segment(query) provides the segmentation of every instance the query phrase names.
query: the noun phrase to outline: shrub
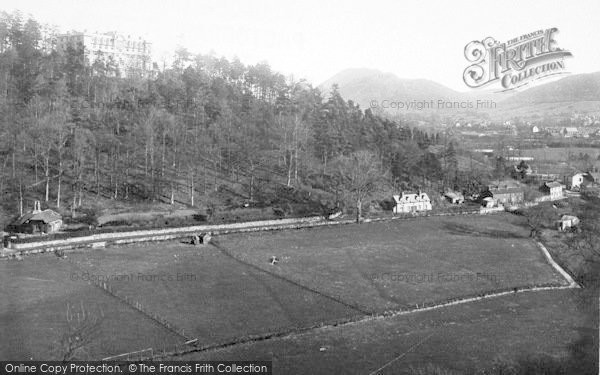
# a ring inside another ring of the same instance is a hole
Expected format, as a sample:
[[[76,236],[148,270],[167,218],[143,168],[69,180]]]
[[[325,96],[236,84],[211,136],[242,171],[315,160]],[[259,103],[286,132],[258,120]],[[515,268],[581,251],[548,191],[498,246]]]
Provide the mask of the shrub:
[[[103,224],[102,227],[119,226],[132,226],[132,222],[127,220],[113,220],[115,221],[110,221]]]

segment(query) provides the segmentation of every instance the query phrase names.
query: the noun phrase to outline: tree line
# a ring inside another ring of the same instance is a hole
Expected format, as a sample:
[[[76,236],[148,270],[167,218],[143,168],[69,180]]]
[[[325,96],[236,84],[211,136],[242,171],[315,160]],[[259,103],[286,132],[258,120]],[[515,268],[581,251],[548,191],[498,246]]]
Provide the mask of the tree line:
[[[2,12],[0,17],[0,190],[9,211],[23,210],[23,200],[37,198],[56,208],[80,208],[88,197],[95,195],[120,200],[180,201],[195,207],[215,190],[230,189],[252,201],[259,199],[261,191],[276,185],[298,188],[308,186],[334,192],[338,160],[360,152],[369,152],[367,159],[377,160],[377,170],[391,186],[413,187],[430,181],[449,181],[457,172],[455,145],[433,134],[379,116],[343,98],[335,86],[326,95],[305,80],[295,80],[273,71],[266,62],[247,66],[236,58],[230,60],[209,55],[193,55],[183,48],[176,50],[173,65],[152,71],[122,71],[112,58],[76,45],[60,50],[56,47],[55,30],[21,14]],[[428,146],[444,143],[443,154],[430,153]]]

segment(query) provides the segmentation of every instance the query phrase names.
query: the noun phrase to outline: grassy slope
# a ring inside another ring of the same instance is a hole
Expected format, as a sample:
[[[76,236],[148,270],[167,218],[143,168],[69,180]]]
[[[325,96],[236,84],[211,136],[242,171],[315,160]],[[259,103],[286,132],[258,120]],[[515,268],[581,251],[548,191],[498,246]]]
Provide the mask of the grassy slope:
[[[139,301],[149,310],[159,314],[204,344],[231,340],[237,337],[317,324],[357,316],[360,312],[264,272],[260,268],[371,311],[379,311],[468,295],[493,289],[560,281],[527,237],[528,231],[508,221],[521,219],[510,214],[491,217],[432,218],[292,231],[224,236],[217,240],[246,264],[232,258],[213,246],[199,247],[173,242],[79,251],[68,256],[91,274],[107,276],[128,275],[128,278],[109,282],[115,289]],[[94,351],[95,357],[150,347],[161,348],[165,342],[176,342],[169,332],[87,283],[69,281],[70,272],[79,272],[68,262],[49,255],[28,257],[22,262],[0,262],[3,289],[2,322],[11,339],[3,343],[2,352],[22,358],[23,350],[31,347],[37,358],[48,358],[45,354],[63,327],[64,311],[67,301],[102,308],[106,316],[106,332],[99,341],[102,347]],[[434,273],[434,280],[426,282],[409,282],[390,279],[387,275],[425,274]],[[438,272],[462,276],[483,273],[493,277],[456,281],[438,280]],[[282,260],[276,267],[267,264],[270,255],[276,255]],[[29,327],[39,329],[40,333],[32,334]],[[372,280],[374,274],[381,278]]]
[[[92,344],[88,351],[90,358],[97,358],[150,347],[158,347],[179,343],[181,339],[129,307],[98,289],[82,281],[71,281],[71,274],[80,272],[65,260],[61,260],[52,255],[41,255],[27,258],[23,262],[7,261],[0,262],[0,331],[2,335],[0,342],[0,358],[13,360],[26,358],[41,359],[55,358],[58,354],[56,344],[66,329],[66,304],[79,306],[82,302],[85,308],[98,316],[102,310],[104,316],[101,327],[101,337]]]
[[[444,300],[448,298],[466,296],[492,290],[552,282],[557,284],[563,282],[550,268],[534,243],[530,241],[526,230],[510,222],[523,220],[513,215],[504,214],[495,216],[475,217],[430,218],[346,226],[267,234],[233,235],[220,239],[221,244],[246,261],[290,278],[300,283],[376,311]],[[276,267],[270,267],[266,261],[274,254],[282,260]],[[413,280],[405,279],[412,276]]]
[[[339,319],[357,314],[357,312],[337,303],[239,263],[222,254],[214,247],[196,247],[186,244],[169,243],[165,244],[150,244],[140,247],[134,246],[95,251],[90,254],[80,254],[76,257],[89,272],[107,275],[133,274],[133,279],[110,282],[116,289],[137,300],[152,311],[157,312],[179,327],[184,329],[188,335],[197,336],[202,344],[224,341],[247,335],[281,330],[291,327],[304,327],[318,322]]]
[[[84,252],[71,255],[84,268],[98,274],[109,275],[133,274],[134,278],[110,282],[115,288],[143,303],[149,309],[160,314],[204,343],[215,343],[247,335],[313,325],[325,321],[332,321],[360,315],[359,312],[256,269],[261,268],[366,310],[376,312],[469,295],[500,288],[528,285],[532,283],[559,283],[560,279],[545,262],[539,250],[526,238],[527,232],[504,221],[515,218],[509,215],[496,218],[462,218],[456,220],[436,218],[421,220],[342,226],[317,229],[223,236],[217,240],[238,258],[258,268],[236,261],[213,246],[198,247],[177,243],[149,244]],[[407,282],[391,279],[385,275],[432,274],[433,281]],[[448,281],[440,279],[438,274],[475,277],[471,280]],[[270,266],[267,259],[275,254],[282,260],[277,266]],[[163,280],[147,280],[137,275],[162,276]],[[178,275],[192,275],[186,280],[176,280]],[[378,275],[380,280],[372,280],[372,275]],[[478,272],[489,276],[476,277]],[[472,230],[480,231],[474,238]]]
[[[419,368],[428,363],[465,373],[491,367],[494,360],[498,358],[516,360],[523,357],[538,355],[549,355],[559,359],[569,355],[569,345],[583,336],[589,339],[597,352],[597,324],[587,323],[575,306],[576,300],[572,290],[519,294],[404,316],[355,323],[338,327],[320,329],[289,337],[241,345],[215,351],[185,355],[181,360],[274,360],[274,373],[297,374],[305,373],[318,374],[367,374],[399,356],[424,339],[430,337],[424,343],[386,368],[383,374],[409,374],[411,368]],[[586,368],[592,373],[598,369],[588,363]]]

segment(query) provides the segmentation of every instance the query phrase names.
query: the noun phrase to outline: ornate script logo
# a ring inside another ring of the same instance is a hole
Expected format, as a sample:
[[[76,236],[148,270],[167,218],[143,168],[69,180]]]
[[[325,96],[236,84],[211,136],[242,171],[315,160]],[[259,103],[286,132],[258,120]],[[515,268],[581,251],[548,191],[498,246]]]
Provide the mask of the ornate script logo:
[[[498,81],[506,92],[526,85],[535,80],[558,74],[565,74],[564,58],[573,56],[570,51],[559,48],[553,36],[559,31],[556,27],[544,30],[539,30],[521,36],[502,43],[491,37],[486,38],[481,41],[473,41],[466,45],[464,52],[465,58],[473,64],[466,68],[463,74],[464,82],[470,87],[475,88],[490,84]]]

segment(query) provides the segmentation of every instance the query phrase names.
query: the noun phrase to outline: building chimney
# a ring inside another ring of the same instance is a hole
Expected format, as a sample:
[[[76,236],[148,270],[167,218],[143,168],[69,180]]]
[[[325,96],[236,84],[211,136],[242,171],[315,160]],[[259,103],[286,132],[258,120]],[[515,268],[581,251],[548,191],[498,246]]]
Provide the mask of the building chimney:
[[[39,200],[36,200],[34,203],[33,213],[37,213],[41,212],[41,204]]]

